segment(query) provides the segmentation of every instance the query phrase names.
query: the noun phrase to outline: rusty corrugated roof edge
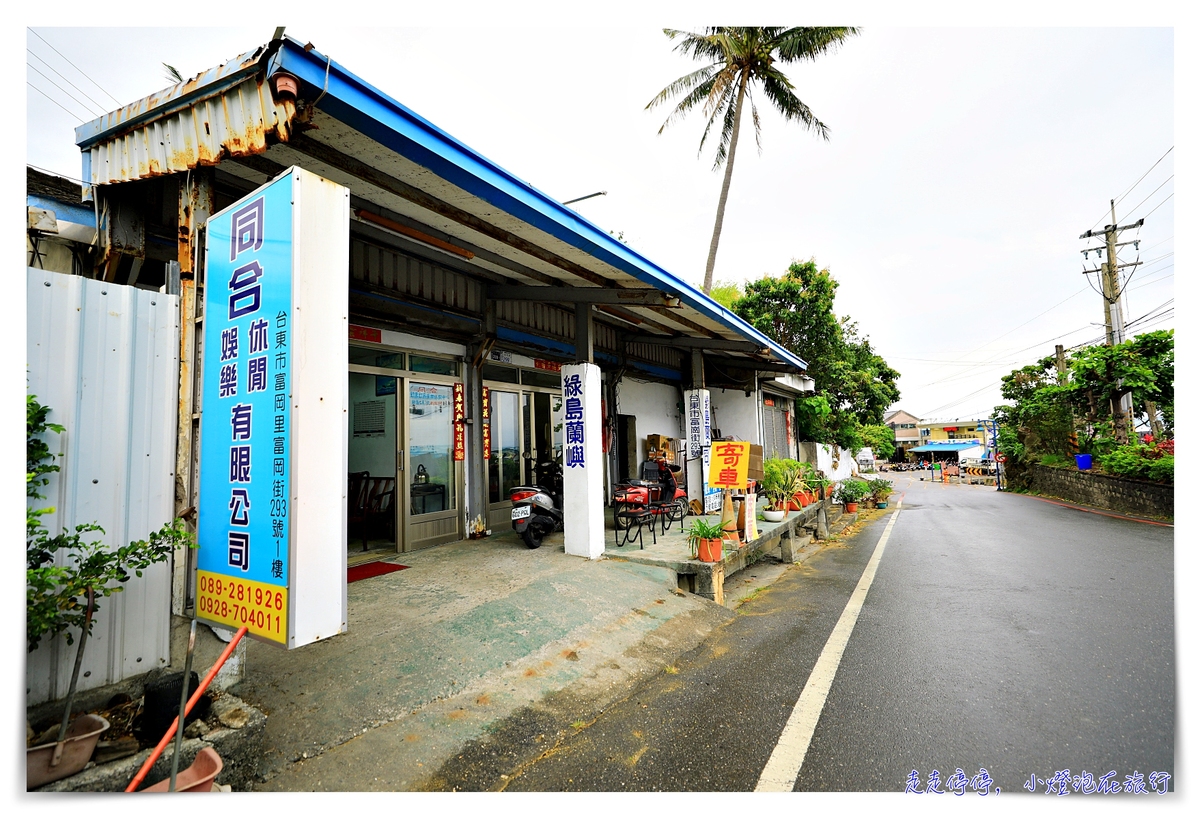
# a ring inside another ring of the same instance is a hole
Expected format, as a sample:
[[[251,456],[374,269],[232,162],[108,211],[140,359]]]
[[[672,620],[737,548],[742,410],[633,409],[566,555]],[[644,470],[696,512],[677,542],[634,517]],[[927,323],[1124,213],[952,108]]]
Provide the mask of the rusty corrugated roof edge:
[[[203,72],[190,79],[146,97],[77,127],[75,133],[77,146],[84,151],[100,141],[118,136],[123,132],[131,131],[152,121],[170,116],[207,98],[216,96],[226,89],[261,70],[282,41],[272,41],[216,67]]]

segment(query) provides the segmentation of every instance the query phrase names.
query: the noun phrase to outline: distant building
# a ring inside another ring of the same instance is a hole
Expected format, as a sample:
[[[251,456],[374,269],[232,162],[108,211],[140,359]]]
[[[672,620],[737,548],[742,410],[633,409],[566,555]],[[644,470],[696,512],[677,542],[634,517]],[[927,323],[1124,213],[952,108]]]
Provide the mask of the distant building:
[[[27,167],[27,266],[66,274],[91,275],[93,264],[93,249],[96,239],[96,216],[92,205],[82,202],[82,186],[77,182]]]
[[[902,462],[907,459],[908,451],[922,442],[918,427],[920,419],[902,410],[895,410],[884,417],[884,424],[894,431],[896,451],[892,458],[893,462]]]

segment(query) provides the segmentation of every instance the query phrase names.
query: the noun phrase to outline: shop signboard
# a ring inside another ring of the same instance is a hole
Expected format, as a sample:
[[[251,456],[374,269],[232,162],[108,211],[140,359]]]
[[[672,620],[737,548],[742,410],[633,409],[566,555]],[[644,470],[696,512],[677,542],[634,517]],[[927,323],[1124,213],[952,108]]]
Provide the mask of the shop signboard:
[[[751,443],[735,441],[717,441],[712,448],[710,470],[708,476],[708,484],[717,489],[727,489],[743,491],[747,488]]]
[[[291,648],[345,630],[344,511],[318,493],[323,489],[344,496],[346,445],[346,281],[329,272],[344,269],[348,246],[348,190],[295,167],[209,219],[207,226],[199,485],[196,614],[202,621],[230,628],[245,626],[254,638]],[[333,511],[334,525],[322,517]]]

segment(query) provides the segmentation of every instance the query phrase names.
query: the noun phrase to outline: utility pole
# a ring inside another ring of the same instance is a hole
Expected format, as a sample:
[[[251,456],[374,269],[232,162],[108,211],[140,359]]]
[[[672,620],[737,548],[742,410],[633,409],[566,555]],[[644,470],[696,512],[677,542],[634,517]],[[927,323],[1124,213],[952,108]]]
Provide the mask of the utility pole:
[[[1105,226],[1102,231],[1088,230],[1078,238],[1085,239],[1104,236],[1107,261],[1095,269],[1085,270],[1083,274],[1100,273],[1106,331],[1106,344],[1112,347],[1125,341],[1125,327],[1121,304],[1122,289],[1119,282],[1118,269],[1139,266],[1141,262],[1118,264],[1117,248],[1131,244],[1137,247],[1138,241],[1118,243],[1117,238],[1122,231],[1142,227],[1144,220],[1118,227],[1115,212],[1115,201],[1110,199],[1111,224]],[[1125,394],[1118,404],[1111,407],[1118,438],[1132,433],[1132,394]],[[1086,255],[1093,251],[1099,253],[1100,247],[1091,247],[1081,251]]]
[[[1059,384],[1065,383],[1067,379],[1065,355],[1064,345],[1058,344],[1055,347],[1057,378]]]

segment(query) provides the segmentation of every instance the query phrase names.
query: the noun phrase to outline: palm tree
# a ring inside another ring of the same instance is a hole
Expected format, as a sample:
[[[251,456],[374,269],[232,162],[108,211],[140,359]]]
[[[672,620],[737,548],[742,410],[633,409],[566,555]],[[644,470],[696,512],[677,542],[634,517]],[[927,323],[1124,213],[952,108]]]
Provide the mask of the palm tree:
[[[703,34],[664,29],[669,39],[683,38],[675,50],[710,64],[678,79],[666,87],[646,107],[647,111],[675,97],[683,96],[658,132],[702,102],[707,122],[699,147],[702,151],[714,124],[720,121],[720,141],[714,164],[714,171],[725,160],[726,166],[706,268],[703,289],[705,295],[711,291],[714,266],[740,130],[740,118],[745,100],[749,97],[757,145],[761,151],[760,119],[753,95],[753,85],[758,84],[766,98],[786,119],[799,121],[805,128],[828,140],[828,129],[794,93],[794,86],[775,64],[811,60],[833,51],[847,38],[860,32],[854,27],[775,27],[757,28],[735,27],[708,27]]]

